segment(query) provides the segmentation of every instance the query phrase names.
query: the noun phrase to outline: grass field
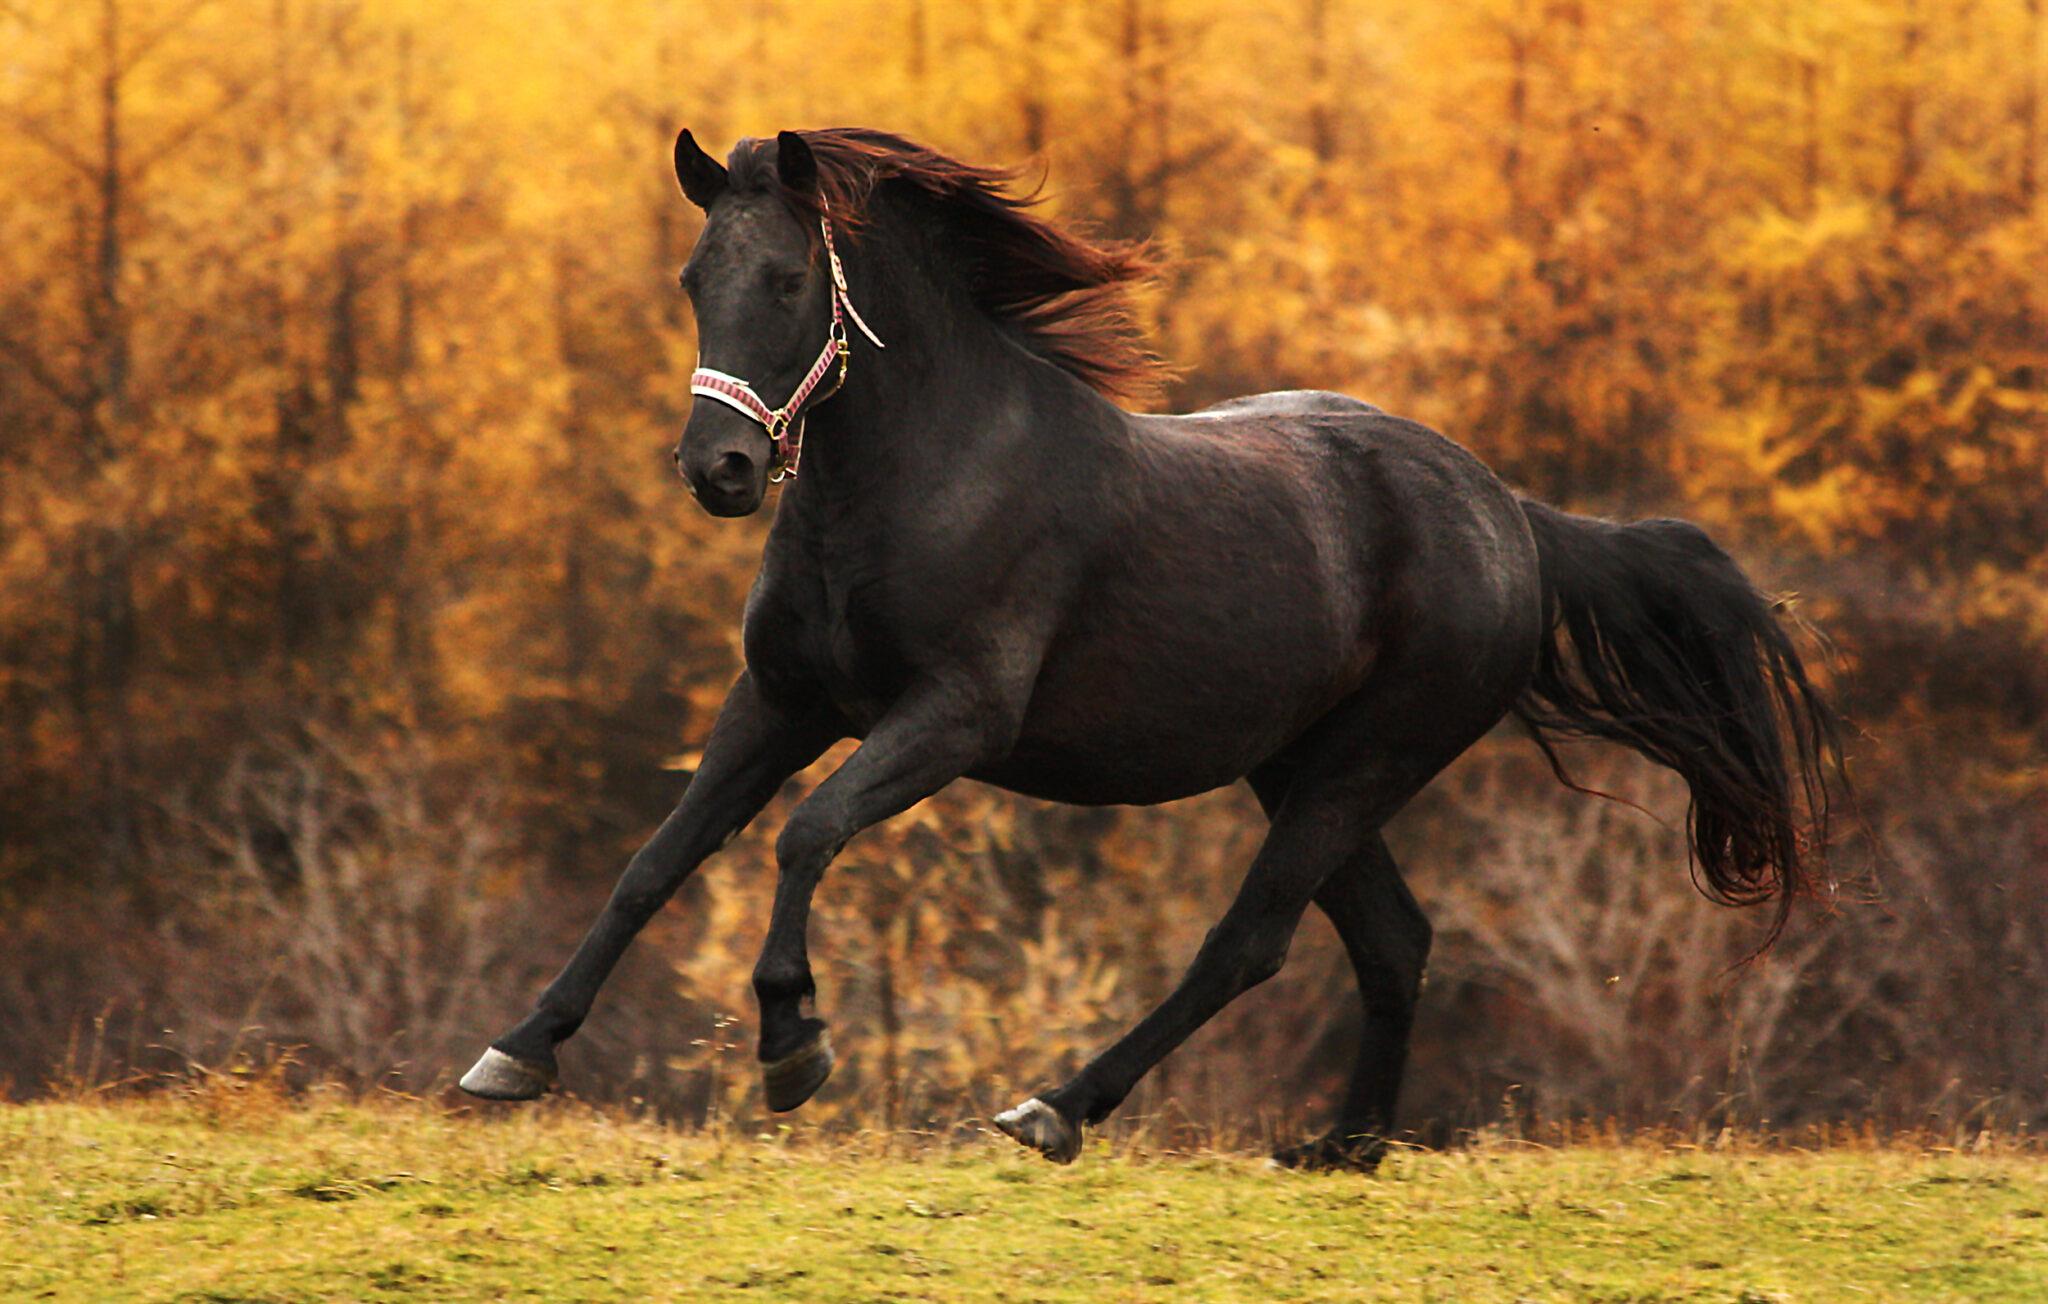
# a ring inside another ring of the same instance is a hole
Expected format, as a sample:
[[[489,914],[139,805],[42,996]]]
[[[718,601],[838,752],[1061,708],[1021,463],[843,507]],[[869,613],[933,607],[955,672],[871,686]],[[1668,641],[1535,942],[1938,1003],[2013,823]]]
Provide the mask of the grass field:
[[[1603,1301],[2048,1300],[2048,1157],[2005,1146],[1983,1154],[1845,1144],[1808,1152],[1740,1146],[1709,1150],[1638,1144],[1545,1148],[1497,1142],[1449,1152],[1400,1154],[1375,1178],[1272,1173],[1248,1156],[1155,1154],[1095,1142],[1072,1169],[1053,1168],[1000,1138],[949,1146],[690,1135],[561,1106],[475,1117],[413,1102],[303,1103],[216,1093],[178,1099],[0,1108],[0,1299],[252,1301],[419,1299],[678,1300],[1594,1300]]]

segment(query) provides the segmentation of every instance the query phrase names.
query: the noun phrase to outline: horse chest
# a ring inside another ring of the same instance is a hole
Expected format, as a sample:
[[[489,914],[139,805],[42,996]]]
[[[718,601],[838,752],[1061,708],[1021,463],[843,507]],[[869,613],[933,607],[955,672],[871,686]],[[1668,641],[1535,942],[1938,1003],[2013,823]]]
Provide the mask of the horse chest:
[[[863,736],[883,715],[900,690],[900,677],[887,673],[871,630],[865,639],[856,623],[840,619],[823,626],[809,669],[857,735]]]
[[[901,634],[872,582],[822,569],[804,576],[766,577],[748,612],[745,637],[747,662],[757,674],[779,682],[823,692],[859,735],[864,735],[902,691],[909,663],[900,650]]]

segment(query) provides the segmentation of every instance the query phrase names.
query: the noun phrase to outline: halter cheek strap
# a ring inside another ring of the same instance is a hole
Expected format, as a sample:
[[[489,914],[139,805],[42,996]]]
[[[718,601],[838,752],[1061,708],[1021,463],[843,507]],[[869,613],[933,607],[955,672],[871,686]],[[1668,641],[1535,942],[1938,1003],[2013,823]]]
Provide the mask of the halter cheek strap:
[[[850,298],[845,275],[834,246],[829,211],[819,219],[832,282],[830,294],[831,319],[826,342],[808,372],[781,408],[770,408],[746,379],[698,365],[691,377],[691,393],[718,401],[763,425],[774,447],[774,468],[769,479],[775,482],[796,477],[801,455],[805,405],[836,366],[837,375],[830,389],[817,397],[821,402],[835,394],[845,381],[851,355],[844,322],[849,317],[864,336],[879,349],[886,347],[860,316]]]

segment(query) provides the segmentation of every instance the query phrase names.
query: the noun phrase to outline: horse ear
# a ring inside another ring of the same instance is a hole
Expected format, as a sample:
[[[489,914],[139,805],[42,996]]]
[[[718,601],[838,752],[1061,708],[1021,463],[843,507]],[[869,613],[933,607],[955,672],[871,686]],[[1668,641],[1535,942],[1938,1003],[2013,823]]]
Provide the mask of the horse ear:
[[[689,130],[684,128],[677,138],[674,149],[675,172],[685,197],[700,208],[707,209],[728,188],[727,170],[698,146]]]
[[[779,178],[785,187],[793,192],[809,193],[816,188],[818,173],[816,158],[809,145],[799,133],[785,130],[778,134],[777,168]]]

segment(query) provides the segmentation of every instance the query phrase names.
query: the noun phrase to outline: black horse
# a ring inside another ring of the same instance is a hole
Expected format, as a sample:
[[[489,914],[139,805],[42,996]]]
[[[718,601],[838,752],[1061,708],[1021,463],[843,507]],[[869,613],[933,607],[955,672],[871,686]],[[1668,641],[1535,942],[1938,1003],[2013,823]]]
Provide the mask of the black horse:
[[[767,1104],[789,1111],[816,1092],[834,1064],[805,950],[809,904],[827,866],[850,838],[965,775],[1039,798],[1093,804],[1166,802],[1248,778],[1272,825],[1233,902],[1167,1000],[1069,1081],[997,1117],[1003,1131],[1061,1162],[1164,1056],[1240,993],[1276,973],[1311,902],[1329,917],[1354,964],[1365,1010],[1362,1051],[1333,1129],[1276,1157],[1299,1166],[1371,1166],[1388,1137],[1431,931],[1382,840],[1381,827],[1439,771],[1510,713],[1544,735],[1612,738],[1679,772],[1691,787],[1690,845],[1703,886],[1719,900],[1789,904],[1825,831],[1830,772],[1841,764],[1833,720],[1765,599],[1703,531],[1676,520],[1609,525],[1519,499],[1470,453],[1426,428],[1333,392],[1273,392],[1178,417],[1130,414],[1105,399],[1145,373],[1123,293],[1148,267],[1135,247],[1086,242],[1032,214],[1002,171],[970,166],[879,131],[830,129],[741,142],[722,167],[682,132],[674,156],[682,190],[708,217],[681,283],[694,302],[703,365],[676,461],[703,507],[719,517],[752,514],[801,452],[801,475],[784,490],[744,619],[744,662],[681,802],[631,863],[573,960],[461,1082],[481,1097],[531,1099],[556,1078],[555,1047],[577,1030],[622,950],[694,869],[836,739],[861,737],[860,748],[793,811],[777,842],[779,875],[769,932],[754,975]]]

